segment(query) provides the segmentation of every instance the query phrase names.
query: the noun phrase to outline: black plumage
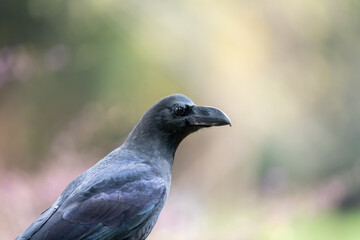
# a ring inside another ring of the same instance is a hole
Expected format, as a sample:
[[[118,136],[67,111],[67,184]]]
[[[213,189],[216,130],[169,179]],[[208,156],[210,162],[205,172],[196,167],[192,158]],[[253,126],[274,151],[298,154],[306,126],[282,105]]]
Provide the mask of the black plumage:
[[[171,173],[175,151],[180,143],[186,136],[200,128],[230,124],[229,118],[217,108],[196,106],[189,98],[180,94],[175,94],[162,99],[150,108],[131,132],[123,145],[113,151],[92,167],[72,181],[53,205],[41,214],[39,218],[26,229],[17,239],[45,240],[88,239],[139,240],[146,239],[156,222],[160,212],[165,203],[170,189]]]

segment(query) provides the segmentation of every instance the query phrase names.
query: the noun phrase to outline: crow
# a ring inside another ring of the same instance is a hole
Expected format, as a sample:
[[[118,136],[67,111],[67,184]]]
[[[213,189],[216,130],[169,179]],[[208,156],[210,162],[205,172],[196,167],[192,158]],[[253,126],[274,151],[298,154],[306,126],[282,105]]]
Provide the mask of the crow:
[[[117,240],[143,240],[147,238],[155,224],[168,196],[171,182],[171,174],[175,152],[181,141],[188,135],[202,128],[214,126],[231,125],[230,119],[221,110],[211,107],[197,106],[187,97],[181,94],[174,94],[161,99],[148,110],[130,133],[123,145],[114,150],[93,166],[71,182],[52,206],[42,213],[37,220],[30,225],[17,239],[22,240],[75,240],[79,239],[96,240],[100,239]]]

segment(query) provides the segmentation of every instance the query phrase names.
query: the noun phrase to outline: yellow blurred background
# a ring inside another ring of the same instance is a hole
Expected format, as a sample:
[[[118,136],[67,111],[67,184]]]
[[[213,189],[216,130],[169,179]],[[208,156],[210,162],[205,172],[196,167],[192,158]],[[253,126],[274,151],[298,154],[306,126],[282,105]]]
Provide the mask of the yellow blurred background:
[[[0,239],[13,239],[27,227],[42,211],[52,204],[70,181],[122,143],[147,108],[159,99],[173,93],[184,93],[197,104],[216,106],[228,114],[234,126],[208,129],[190,136],[180,145],[175,158],[172,189],[167,203],[149,239],[154,240],[213,240],[217,239],[232,240],[359,240],[360,234],[360,1],[308,0],[271,1],[243,0],[210,1],[191,0],[178,1],[52,0],[34,0],[18,1],[4,0],[0,8]]]

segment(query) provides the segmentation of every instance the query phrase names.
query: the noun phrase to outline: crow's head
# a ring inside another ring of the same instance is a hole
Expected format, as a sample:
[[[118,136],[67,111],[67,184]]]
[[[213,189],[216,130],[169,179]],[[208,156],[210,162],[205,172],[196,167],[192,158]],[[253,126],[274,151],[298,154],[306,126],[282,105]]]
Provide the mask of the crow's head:
[[[147,141],[155,143],[159,141],[167,145],[176,147],[186,136],[202,128],[214,126],[231,125],[230,119],[219,109],[212,107],[195,105],[189,98],[181,94],[175,94],[166,97],[160,100],[151,107],[144,115],[140,121],[135,127],[129,137],[129,140],[140,142]]]

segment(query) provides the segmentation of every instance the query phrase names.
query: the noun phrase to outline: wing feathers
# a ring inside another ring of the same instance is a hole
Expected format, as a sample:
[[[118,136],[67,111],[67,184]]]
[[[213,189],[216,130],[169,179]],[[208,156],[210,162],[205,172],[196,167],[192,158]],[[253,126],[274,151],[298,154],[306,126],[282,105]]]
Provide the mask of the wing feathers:
[[[166,192],[166,188],[165,184],[156,180],[149,180],[145,181],[137,181],[125,184],[120,189],[116,190],[111,189],[106,192],[96,193],[84,200],[77,201],[72,203],[67,206],[67,202],[64,202],[63,217],[66,221],[87,224],[102,223],[107,226],[112,227],[118,227],[129,219],[138,216],[146,214],[150,212],[163,199]],[[99,188],[97,190],[93,192],[99,192]]]
[[[18,239],[49,239],[53,240],[80,239],[97,239],[106,236],[110,238],[116,236],[120,239],[125,239],[135,232],[148,221],[159,208],[161,209],[165,201],[167,193],[167,186],[165,181],[161,178],[149,173],[143,175],[138,172],[124,171],[118,175],[108,177],[86,189],[79,185],[74,192],[61,196],[57,202],[60,207],[52,206],[47,210],[26,230],[20,235]]]

